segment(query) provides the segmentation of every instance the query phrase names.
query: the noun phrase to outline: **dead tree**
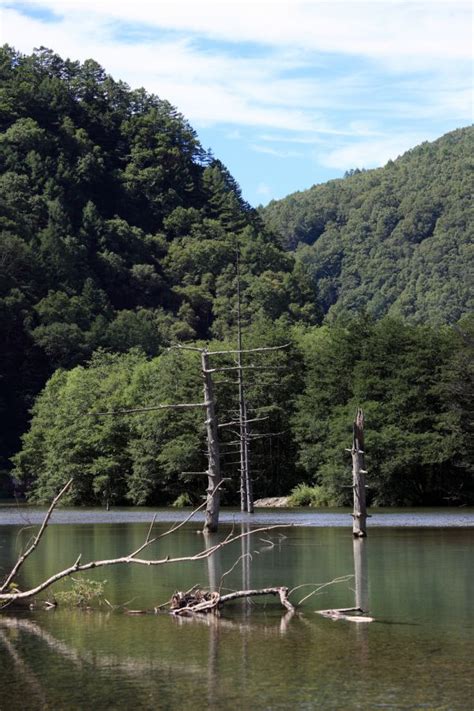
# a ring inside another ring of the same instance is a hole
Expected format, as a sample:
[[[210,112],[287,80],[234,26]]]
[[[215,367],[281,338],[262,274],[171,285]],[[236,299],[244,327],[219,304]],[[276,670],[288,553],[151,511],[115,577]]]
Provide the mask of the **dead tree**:
[[[200,590],[194,590],[191,594],[176,593],[173,597],[171,604],[171,610],[174,615],[185,615],[211,612],[219,608],[227,602],[239,599],[265,595],[274,595],[278,596],[282,605],[290,612],[294,612],[295,608],[288,599],[288,587],[272,587],[253,590],[245,590],[237,591],[223,595],[216,591],[212,592],[204,592]]]
[[[242,364],[242,333],[241,310],[241,293],[240,270],[240,253],[238,248],[236,261],[237,279],[237,351],[239,406],[239,424],[240,446],[240,490],[241,512],[254,513],[253,488],[253,483],[250,474],[248,428],[247,406],[245,394],[244,379]]]
[[[362,409],[358,408],[353,425],[353,441],[351,450],[352,462],[353,488],[353,537],[364,537],[367,535],[366,526],[367,515],[366,504],[366,495],[365,474],[366,474],[364,458],[364,417]]]
[[[201,350],[201,360],[204,389],[204,400],[206,404],[206,422],[207,444],[208,468],[207,472],[208,480],[205,520],[204,530],[207,532],[215,532],[218,528],[220,504],[220,493],[219,489],[221,482],[220,451],[214,394],[211,372],[209,365],[209,353],[206,348]]]
[[[260,435],[252,435],[249,430],[249,424],[269,419],[266,417],[249,417],[244,384],[244,371],[265,371],[272,370],[272,366],[244,365],[242,361],[242,354],[258,354],[287,348],[289,344],[277,346],[254,348],[246,349],[242,347],[242,338],[240,327],[238,333],[238,348],[219,351],[209,351],[209,356],[220,355],[234,355],[236,365],[212,368],[211,373],[233,371],[237,371],[238,394],[239,406],[236,419],[218,425],[219,428],[235,427],[239,429],[236,433],[237,440],[231,444],[238,444],[240,457],[240,492],[241,508],[243,512],[253,513],[254,509],[253,498],[253,483],[250,468],[249,443],[253,439],[262,438],[274,436],[275,433]]]
[[[208,475],[208,483],[206,494],[206,502],[204,531],[212,533],[218,531],[220,504],[220,488],[222,480],[219,436],[218,427],[240,426],[241,476],[241,491],[245,492],[244,502],[246,511],[253,512],[253,495],[248,463],[248,449],[249,435],[247,427],[249,422],[257,421],[266,418],[248,418],[244,396],[242,371],[248,370],[268,369],[263,366],[243,366],[241,359],[243,353],[256,353],[281,349],[288,346],[267,347],[243,350],[240,346],[237,350],[211,351],[204,347],[178,345],[173,348],[198,352],[201,358],[201,372],[203,381],[204,401],[200,403],[188,403],[166,404],[106,412],[90,413],[91,416],[114,416],[141,413],[169,409],[173,410],[199,408],[205,409],[206,415],[205,424],[206,430],[208,467],[206,471],[191,473]],[[237,370],[239,377],[239,400],[241,404],[238,420],[218,425],[216,410],[216,401],[214,392],[213,373]],[[210,367],[210,355],[237,355],[237,366]]]

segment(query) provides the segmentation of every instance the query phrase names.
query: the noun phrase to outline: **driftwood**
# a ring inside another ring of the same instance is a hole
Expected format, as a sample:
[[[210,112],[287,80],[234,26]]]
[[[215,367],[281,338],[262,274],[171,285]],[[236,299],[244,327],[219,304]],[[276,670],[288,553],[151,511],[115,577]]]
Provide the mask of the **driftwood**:
[[[223,595],[216,591],[210,592],[199,589],[194,589],[185,593],[180,592],[176,592],[171,599],[170,610],[173,615],[189,615],[199,613],[206,613],[214,611],[220,608],[224,604],[233,600],[257,596],[270,595],[278,596],[282,605],[290,612],[294,612],[295,608],[288,599],[288,587],[270,587],[259,589],[237,591]]]
[[[364,611],[360,608],[334,608],[336,609],[317,610],[316,612],[321,615],[335,621],[340,620],[344,620],[358,623],[365,622],[370,622],[374,621],[374,618],[362,614]]]

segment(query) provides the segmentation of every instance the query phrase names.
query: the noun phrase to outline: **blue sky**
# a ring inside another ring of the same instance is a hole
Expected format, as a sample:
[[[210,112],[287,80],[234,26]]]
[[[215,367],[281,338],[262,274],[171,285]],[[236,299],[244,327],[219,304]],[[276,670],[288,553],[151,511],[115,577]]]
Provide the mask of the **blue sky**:
[[[0,40],[28,53],[42,44],[71,59],[96,58],[114,78],[124,80],[132,87],[142,86],[174,104],[197,130],[201,143],[225,163],[241,186],[245,198],[254,206],[344,174],[347,169],[380,166],[425,140],[432,140],[449,131],[472,123],[472,4],[463,0],[371,0],[364,2],[357,0],[172,0],[31,0],[27,2],[0,0]]]

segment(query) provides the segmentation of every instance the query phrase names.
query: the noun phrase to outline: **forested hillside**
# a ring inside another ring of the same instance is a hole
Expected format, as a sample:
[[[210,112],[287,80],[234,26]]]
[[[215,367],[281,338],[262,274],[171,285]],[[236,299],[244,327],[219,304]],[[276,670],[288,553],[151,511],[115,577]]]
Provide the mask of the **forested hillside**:
[[[170,103],[111,79],[95,61],[67,62],[45,48],[25,57],[6,46],[0,51],[0,326],[3,348],[0,358],[1,468],[15,449],[37,392],[57,367],[70,368],[88,359],[98,347],[122,352],[139,345],[148,356],[157,355],[169,342],[225,335],[234,325],[236,254],[239,247],[244,312],[316,321],[315,299],[304,279],[292,277],[293,260],[265,230],[256,213],[242,199],[240,190],[224,166],[200,145],[194,131]]]
[[[289,250],[296,250],[297,260],[304,265],[316,287],[318,304],[330,318],[345,312],[364,310],[376,318],[387,314],[404,316],[416,323],[453,323],[473,308],[474,217],[472,206],[474,147],[474,127],[468,127],[448,134],[433,143],[424,143],[379,169],[366,171],[352,170],[341,180],[335,180],[271,203],[260,212],[268,227],[279,234],[282,245]]]
[[[300,481],[316,486],[320,503],[345,503],[350,492],[347,453],[355,407],[366,409],[370,501],[386,504],[468,503],[473,500],[473,323],[465,314],[468,307],[469,228],[467,205],[470,189],[468,160],[473,130],[459,131],[417,149],[383,169],[354,175],[270,205],[261,215],[247,205],[227,168],[200,145],[192,126],[166,101],[112,79],[96,62],[65,61],[46,48],[26,57],[5,46],[0,52],[0,475],[0,494],[11,488],[10,457],[18,490],[36,501],[48,501],[59,484],[73,475],[75,503],[170,503],[179,497],[198,502],[204,489],[202,478],[184,473],[204,470],[205,429],[200,412],[158,412],[101,419],[93,413],[202,399],[202,379],[195,353],[167,349],[172,343],[210,344],[216,350],[236,346],[237,293],[240,289],[244,347],[287,346],[267,353],[263,364],[246,355],[246,387],[248,410],[256,424],[251,431],[251,463],[256,496],[286,494]],[[215,379],[218,419],[225,423],[239,405],[232,370]],[[225,493],[227,504],[238,497],[238,464],[231,444],[236,432],[222,429],[223,471],[230,480]],[[221,365],[228,370],[236,362],[223,356]]]

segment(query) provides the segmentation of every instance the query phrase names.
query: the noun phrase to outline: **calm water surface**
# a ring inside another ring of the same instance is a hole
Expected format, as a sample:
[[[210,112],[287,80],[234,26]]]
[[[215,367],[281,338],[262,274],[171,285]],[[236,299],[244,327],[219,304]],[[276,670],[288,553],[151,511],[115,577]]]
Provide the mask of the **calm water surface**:
[[[353,574],[349,582],[328,586],[302,603],[298,615],[288,616],[273,599],[225,606],[219,618],[176,619],[166,614],[131,616],[104,607],[88,612],[63,608],[0,613],[0,667],[2,678],[0,710],[23,709],[257,709],[471,709],[474,617],[473,510],[455,510],[376,513],[370,521],[369,539],[353,543],[347,512],[319,513],[268,511],[258,513],[251,524],[282,522],[283,528],[234,544],[207,561],[154,568],[124,566],[94,571],[87,576],[106,581],[106,596],[109,602],[147,610],[167,600],[175,589],[186,589],[197,583],[215,588],[240,556],[245,556],[222,581],[223,588],[237,589],[275,585],[300,586],[291,596],[296,603],[313,589],[310,585]],[[81,552],[84,560],[117,556],[138,547],[146,534],[151,512],[133,510],[112,512],[60,510],[37,551],[25,565],[21,585],[26,587],[74,561]],[[0,506],[0,567],[7,569],[32,531],[22,527],[37,520],[38,510]],[[206,542],[192,522],[159,544],[152,555],[187,555],[199,551]],[[315,609],[352,606],[358,601],[369,607],[374,623],[333,622],[316,614]],[[217,541],[229,532],[233,518],[237,530],[249,528],[235,512],[226,512]],[[168,520],[183,514],[160,511],[156,529],[164,531]]]

